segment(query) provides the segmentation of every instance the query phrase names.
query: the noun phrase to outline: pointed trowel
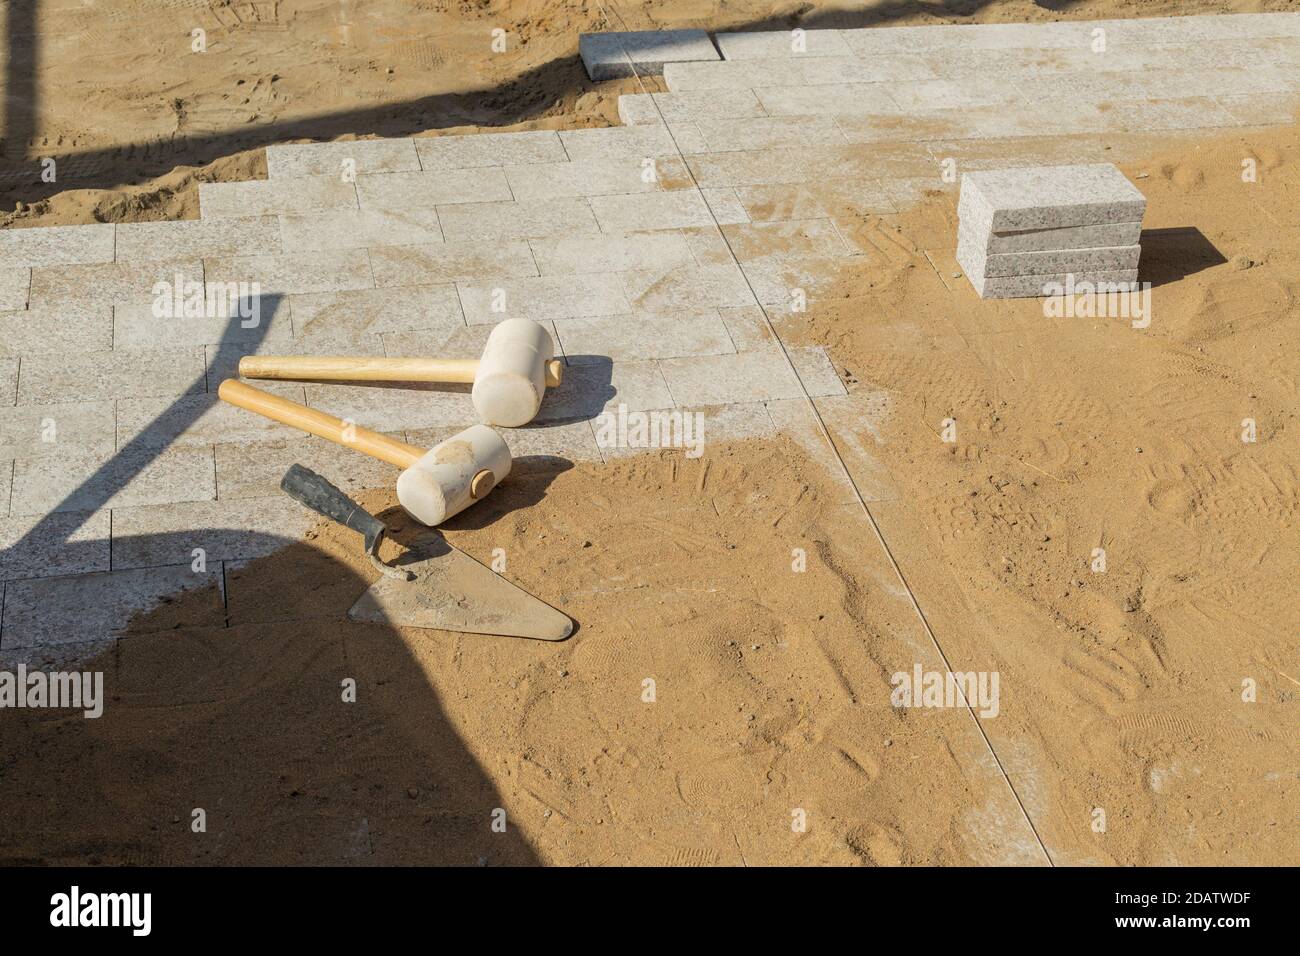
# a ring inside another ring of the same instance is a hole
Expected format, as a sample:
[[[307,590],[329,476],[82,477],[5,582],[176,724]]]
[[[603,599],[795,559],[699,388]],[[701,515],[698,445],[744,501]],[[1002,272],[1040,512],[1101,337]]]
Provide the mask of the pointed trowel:
[[[379,560],[378,552],[386,527],[327,480],[301,465],[293,464],[282,478],[280,489],[306,507],[363,535],[365,554],[382,576],[360,596],[348,614],[355,621],[387,623],[391,625],[560,641],[570,636],[574,625],[570,618],[514,585],[473,558],[449,545],[441,535],[433,530],[391,564]]]

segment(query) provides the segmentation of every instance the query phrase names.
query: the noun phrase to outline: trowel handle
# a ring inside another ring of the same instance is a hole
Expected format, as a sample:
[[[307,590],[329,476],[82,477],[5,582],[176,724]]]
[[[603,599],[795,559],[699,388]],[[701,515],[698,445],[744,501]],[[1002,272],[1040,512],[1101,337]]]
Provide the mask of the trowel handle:
[[[310,509],[363,535],[366,553],[377,557],[379,544],[386,530],[383,523],[363,509],[343,492],[326,479],[300,464],[292,464],[279,483],[281,490]]]

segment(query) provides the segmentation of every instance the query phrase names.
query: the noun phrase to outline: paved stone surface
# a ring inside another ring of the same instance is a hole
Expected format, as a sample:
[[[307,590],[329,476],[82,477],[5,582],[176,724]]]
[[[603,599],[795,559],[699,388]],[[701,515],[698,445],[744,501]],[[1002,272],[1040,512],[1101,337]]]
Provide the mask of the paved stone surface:
[[[286,467],[300,461],[351,492],[392,484],[398,469],[218,403],[212,392],[245,353],[478,356],[493,322],[518,313],[546,322],[568,367],[563,387],[549,390],[537,421],[505,438],[536,469],[637,454],[601,428],[632,411],[699,416],[706,443],[786,432],[826,465],[848,509],[892,500],[893,488],[875,453],[889,396],[842,380],[824,350],[780,343],[763,309],[780,328],[794,289],[815,301],[880,252],[845,230],[866,213],[890,218],[926,192],[947,190],[986,268],[969,279],[986,294],[1035,295],[1060,274],[994,276],[1022,268],[1056,268],[1067,249],[1075,281],[1133,279],[1135,270],[1078,271],[1125,264],[1140,236],[1141,206],[1116,195],[1081,217],[1078,204],[973,204],[943,173],[1111,161],[1148,154],[1172,136],[1292,121],[1300,89],[1300,15],[1239,15],[1115,21],[728,33],[717,38],[727,60],[701,32],[620,39],[609,63],[625,74],[663,71],[663,80],[619,99],[622,127],[295,144],[269,148],[267,181],[201,185],[199,221],[0,231],[0,576],[6,583],[0,652],[37,657],[41,647],[100,648],[136,611],[196,581],[188,566],[194,546],[207,552],[209,579],[300,534],[311,516],[277,491]],[[467,387],[262,383],[268,389],[422,446],[477,421]],[[218,306],[176,319],[156,310],[176,291],[216,291],[229,282],[259,282],[267,314],[247,329]],[[217,587],[199,623],[225,624]],[[1105,30],[1106,52],[1092,52],[1093,30]],[[937,242],[953,272],[951,234]]]

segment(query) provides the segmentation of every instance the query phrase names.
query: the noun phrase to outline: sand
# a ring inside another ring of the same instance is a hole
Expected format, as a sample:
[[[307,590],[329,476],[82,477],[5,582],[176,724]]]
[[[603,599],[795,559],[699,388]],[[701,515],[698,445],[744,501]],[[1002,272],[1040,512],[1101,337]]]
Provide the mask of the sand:
[[[84,667],[104,669],[111,700],[97,722],[52,712],[7,712],[0,742],[0,863],[921,864],[1047,861],[966,710],[903,711],[890,706],[890,675],[933,653],[860,506],[843,505],[826,472],[787,439],[709,445],[699,461],[668,452],[602,465],[532,463],[448,529],[449,540],[486,563],[503,548],[510,579],[569,613],[581,627],[564,645],[347,623],[345,610],[374,577],[349,534],[331,527],[228,575],[225,620],[190,627],[186,595],[136,620],[136,632]],[[980,302],[937,254],[956,234],[951,198],[932,194],[903,216],[841,215],[868,260],[810,312],[777,323],[789,343],[825,345],[851,388],[879,390],[885,413],[853,435],[888,465],[898,498],[870,507],[953,666],[1000,672],[1002,713],[980,722],[1055,864],[1253,864],[1296,860],[1297,508],[1298,133],[1293,127],[1187,144],[1126,167],[1150,201],[1144,238],[1143,273],[1154,280],[1152,327],[1134,330],[1125,319],[1045,318],[1039,301]],[[180,22],[170,7],[145,24],[88,9],[84,27],[101,37],[95,62],[53,58],[47,68],[78,83],[46,83],[36,146],[67,144],[103,155],[94,190],[4,188],[29,204],[5,226],[194,216],[194,181],[261,173],[260,145],[294,138],[312,112],[349,111],[336,132],[393,136],[459,124],[564,125],[608,122],[619,84],[590,89],[573,55],[574,35],[594,19],[560,4],[488,5],[469,13],[401,4],[413,37],[384,39],[382,1],[352,28],[353,59],[324,25],[337,4],[281,2],[260,29],[250,21],[220,34],[247,77],[177,63],[173,76],[139,54]],[[978,10],[980,21],[1282,8],[1276,3],[1079,4],[1059,13],[1018,2]],[[466,53],[487,22],[527,27],[531,43],[503,59]],[[757,3],[659,13],[658,25],[752,23]],[[482,72],[485,92],[428,103],[469,71]],[[127,149],[133,137],[169,134],[177,154]],[[400,527],[391,494],[377,489],[364,502]],[[374,55],[382,44],[426,65],[421,72]],[[77,96],[103,118],[100,130],[78,127]],[[164,86],[184,105],[171,116],[155,108]],[[1259,182],[1240,182],[1244,157],[1258,159]],[[939,440],[945,418],[956,420],[957,442]],[[1257,441],[1240,441],[1244,418],[1255,419]],[[206,811],[206,833],[191,831],[195,807]],[[910,5],[899,22],[934,22]],[[255,5],[215,5],[206,18]]]

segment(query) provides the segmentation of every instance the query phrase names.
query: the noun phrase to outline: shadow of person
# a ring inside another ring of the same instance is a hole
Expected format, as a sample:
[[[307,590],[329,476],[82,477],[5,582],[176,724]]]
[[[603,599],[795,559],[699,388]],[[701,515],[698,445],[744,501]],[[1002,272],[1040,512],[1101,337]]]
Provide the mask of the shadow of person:
[[[437,664],[416,659],[415,647],[429,650],[456,639],[448,633],[349,622],[345,613],[374,578],[355,539],[339,540],[326,550],[296,541],[240,566],[227,565],[223,596],[220,582],[181,592],[134,618],[117,642],[86,662],[48,661],[46,667],[104,673],[103,714],[94,720],[70,710],[7,710],[0,751],[6,797],[0,821],[0,864],[427,865],[526,865],[540,862],[505,811],[493,782],[454,730],[433,686]],[[193,542],[180,533],[164,544],[188,551]]]

